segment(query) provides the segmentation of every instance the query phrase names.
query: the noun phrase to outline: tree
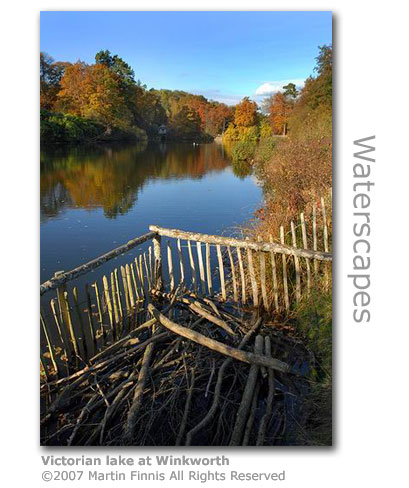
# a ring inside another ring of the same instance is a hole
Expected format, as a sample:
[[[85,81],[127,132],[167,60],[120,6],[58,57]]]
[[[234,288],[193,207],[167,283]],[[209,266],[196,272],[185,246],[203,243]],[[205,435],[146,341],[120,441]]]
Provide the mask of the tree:
[[[105,125],[109,130],[113,127],[126,128],[131,125],[131,114],[126,104],[119,77],[104,64],[88,65],[82,62],[78,62],[68,67],[61,81],[61,90],[58,95],[60,107],[68,113],[85,117],[90,118]]]
[[[289,116],[291,109],[291,105],[288,101],[284,93],[279,91],[270,98],[268,104],[268,108],[270,123],[273,128],[274,133],[280,135],[286,135]]]
[[[284,96],[288,99],[296,99],[299,93],[294,83],[288,83],[287,85],[283,86],[283,87],[284,93],[283,91]]]
[[[255,126],[257,123],[257,104],[249,99],[249,97],[245,97],[237,106],[236,104],[234,122],[237,127],[246,127]]]
[[[44,52],[40,52],[40,106],[42,109],[53,110],[57,99],[57,95],[60,89],[60,81],[69,63],[61,62],[55,62],[53,58]]]

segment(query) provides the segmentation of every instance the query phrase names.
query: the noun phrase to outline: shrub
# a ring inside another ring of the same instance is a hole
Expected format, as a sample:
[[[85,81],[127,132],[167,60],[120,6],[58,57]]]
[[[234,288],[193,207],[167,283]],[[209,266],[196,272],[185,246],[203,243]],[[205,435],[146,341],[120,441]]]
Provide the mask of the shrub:
[[[256,142],[242,140],[235,143],[232,148],[232,156],[233,162],[242,161],[248,161],[253,158],[256,146]]]
[[[265,138],[261,138],[259,143],[256,149],[255,155],[255,159],[257,162],[264,163],[268,162],[272,157],[273,153],[276,143],[272,136]]]

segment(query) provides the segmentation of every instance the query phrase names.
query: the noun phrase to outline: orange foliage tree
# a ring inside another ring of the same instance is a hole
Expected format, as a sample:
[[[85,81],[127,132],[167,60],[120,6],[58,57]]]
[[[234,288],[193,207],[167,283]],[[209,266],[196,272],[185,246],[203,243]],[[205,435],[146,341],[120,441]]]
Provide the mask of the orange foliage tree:
[[[257,124],[257,104],[249,99],[249,97],[245,97],[237,106],[236,104],[234,122],[237,127],[248,127],[253,126]]]

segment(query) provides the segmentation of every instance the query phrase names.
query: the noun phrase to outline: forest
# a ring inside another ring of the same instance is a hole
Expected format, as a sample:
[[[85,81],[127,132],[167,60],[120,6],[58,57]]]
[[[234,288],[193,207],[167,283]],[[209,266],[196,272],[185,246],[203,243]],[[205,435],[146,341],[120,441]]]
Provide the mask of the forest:
[[[70,143],[117,140],[156,140],[160,126],[165,125],[167,129],[167,137],[171,140],[184,140],[207,141],[223,131],[233,118],[233,110],[222,103],[211,101],[200,95],[195,95],[181,91],[148,89],[141,81],[136,79],[134,70],[122,59],[106,50],[96,53],[94,65],[79,61],[72,63],[56,61],[46,53],[40,53],[40,96],[41,118],[41,143]]]

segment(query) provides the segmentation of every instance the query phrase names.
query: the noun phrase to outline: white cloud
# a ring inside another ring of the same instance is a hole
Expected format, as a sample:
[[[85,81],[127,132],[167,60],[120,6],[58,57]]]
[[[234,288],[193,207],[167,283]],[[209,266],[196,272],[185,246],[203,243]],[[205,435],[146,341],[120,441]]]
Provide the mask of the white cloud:
[[[273,81],[269,81],[262,84],[256,89],[255,94],[257,96],[267,96],[275,93],[283,89],[283,87],[289,83],[294,83],[298,88],[304,85],[304,80],[300,79],[291,79],[289,80]]]

